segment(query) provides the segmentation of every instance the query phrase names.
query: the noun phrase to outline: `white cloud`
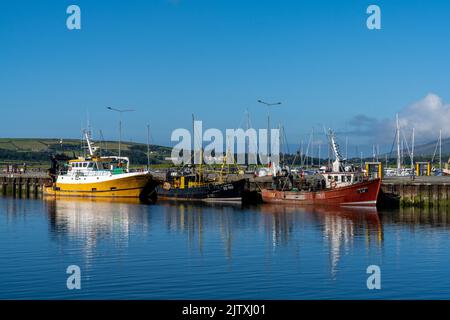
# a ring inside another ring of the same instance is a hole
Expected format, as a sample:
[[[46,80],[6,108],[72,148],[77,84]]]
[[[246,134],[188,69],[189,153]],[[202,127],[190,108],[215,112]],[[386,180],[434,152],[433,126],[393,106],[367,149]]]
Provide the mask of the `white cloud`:
[[[399,112],[400,124],[401,126],[410,130],[414,127],[417,137],[421,140],[435,140],[439,134],[439,130],[442,129],[442,133],[443,137],[450,137],[450,104],[443,102],[442,98],[435,94],[430,93],[423,99],[410,105]]]
[[[404,136],[409,140],[413,127],[415,130],[416,143],[421,143],[435,141],[438,137],[441,128],[443,139],[450,137],[450,103],[444,103],[442,98],[435,94],[431,93],[420,100],[409,105],[398,111],[400,124]],[[350,129],[348,134],[361,139],[365,139],[371,143],[380,143],[387,144],[392,143],[395,135],[396,122],[394,113],[391,118],[385,119],[381,119],[373,118],[362,115],[358,115],[354,117],[347,123]]]

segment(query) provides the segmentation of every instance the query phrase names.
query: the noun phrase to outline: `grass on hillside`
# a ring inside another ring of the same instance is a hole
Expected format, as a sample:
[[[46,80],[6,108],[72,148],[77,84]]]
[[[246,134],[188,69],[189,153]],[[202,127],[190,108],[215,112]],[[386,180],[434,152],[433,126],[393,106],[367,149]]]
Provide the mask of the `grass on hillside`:
[[[27,163],[31,165],[47,165],[50,161],[50,156],[57,153],[59,154],[63,153],[70,157],[76,157],[85,153],[82,149],[82,141],[73,139],[63,139],[62,142],[58,139],[20,139],[0,138],[0,162],[4,164],[10,163],[19,164]],[[131,162],[137,165],[147,164],[147,145],[138,143],[122,142],[121,145],[122,155],[130,158]],[[150,145],[150,159],[152,164],[163,164],[166,157],[170,156],[171,149],[164,146]],[[96,142],[95,145],[101,148],[101,155],[118,155],[119,143],[114,141],[106,141],[104,142]]]

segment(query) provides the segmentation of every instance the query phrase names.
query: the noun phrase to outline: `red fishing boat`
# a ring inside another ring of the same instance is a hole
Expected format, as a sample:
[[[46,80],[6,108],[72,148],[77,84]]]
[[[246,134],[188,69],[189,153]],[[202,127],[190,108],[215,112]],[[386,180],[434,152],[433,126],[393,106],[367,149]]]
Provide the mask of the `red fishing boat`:
[[[331,205],[354,206],[376,206],[381,183],[381,178],[376,178],[372,179],[364,175],[361,169],[357,169],[350,165],[345,165],[346,160],[340,155],[339,147],[331,130],[329,131],[329,140],[337,160],[333,161],[333,168],[309,176],[295,175],[290,173],[283,177],[274,177],[272,188],[262,189],[262,198],[264,202],[269,203],[303,204],[306,205]]]
[[[262,189],[262,195],[263,201],[267,203],[306,204],[320,204],[333,205],[356,206],[376,206],[379,191],[381,183],[381,179],[374,179],[343,186],[336,186],[331,188],[315,191],[298,191],[293,189],[287,191],[272,189]]]

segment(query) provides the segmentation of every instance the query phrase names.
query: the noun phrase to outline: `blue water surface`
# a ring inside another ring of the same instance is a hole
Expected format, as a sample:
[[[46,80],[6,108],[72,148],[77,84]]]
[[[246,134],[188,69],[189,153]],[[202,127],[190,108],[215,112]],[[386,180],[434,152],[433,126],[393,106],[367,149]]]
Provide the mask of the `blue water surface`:
[[[152,205],[135,202],[99,201],[67,199],[55,200],[0,198],[0,299],[431,299],[450,299],[450,214],[445,210],[422,210],[414,209],[389,211],[337,208],[302,208],[268,205],[255,206],[186,204],[161,202]],[[78,265],[81,271],[81,290],[69,290],[66,283],[69,276],[65,271],[69,265]],[[378,265],[381,271],[381,290],[369,290],[367,286],[367,268],[371,265]]]

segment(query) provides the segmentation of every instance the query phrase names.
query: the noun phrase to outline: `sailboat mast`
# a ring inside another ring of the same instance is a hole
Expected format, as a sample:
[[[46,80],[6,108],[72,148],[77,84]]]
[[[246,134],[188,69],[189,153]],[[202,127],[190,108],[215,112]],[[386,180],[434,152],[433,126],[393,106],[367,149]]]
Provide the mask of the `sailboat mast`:
[[[376,161],[379,162],[379,152],[380,152],[379,148],[379,144],[377,144],[376,149]]]
[[[441,171],[442,169],[442,129],[440,129],[439,134],[439,165]]]
[[[397,145],[397,174],[400,175],[401,171],[401,161],[400,142],[400,128],[398,114],[397,112],[396,117],[396,127]]]
[[[414,153],[415,137],[415,128],[413,128],[412,131],[412,139],[411,156],[411,169],[414,169]]]
[[[303,140],[301,140],[300,149],[300,164],[302,168],[304,166],[304,162],[303,147]]]
[[[150,126],[148,123],[147,128],[147,171],[151,170],[150,169]]]
[[[311,168],[313,168],[314,164],[314,148],[313,150],[314,146],[314,128],[312,128],[311,137]]]
[[[346,154],[345,157],[347,161],[348,159],[348,137],[346,137]]]
[[[321,164],[321,144],[319,141],[318,148],[318,166],[320,170]]]
[[[267,165],[270,166],[271,164],[271,144],[270,137],[271,139],[270,130],[270,109],[268,106],[267,123],[267,155],[268,153]]]

